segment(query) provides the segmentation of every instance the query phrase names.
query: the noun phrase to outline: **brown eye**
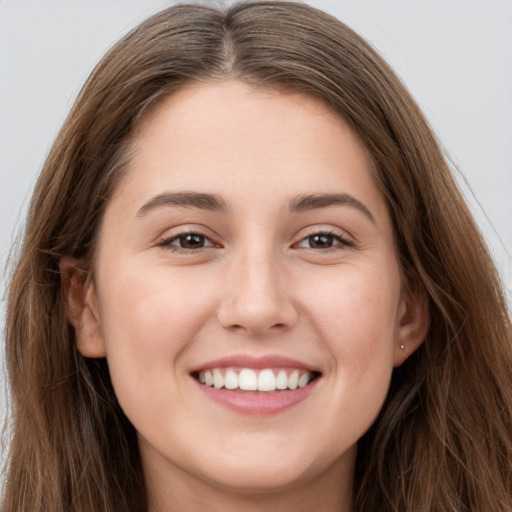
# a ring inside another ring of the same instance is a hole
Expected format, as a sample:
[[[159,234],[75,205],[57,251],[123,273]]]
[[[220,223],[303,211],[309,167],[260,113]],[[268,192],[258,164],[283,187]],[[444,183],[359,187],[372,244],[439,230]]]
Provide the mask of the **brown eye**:
[[[205,243],[205,236],[198,234],[188,234],[186,235],[181,235],[176,239],[178,243],[181,248],[190,249],[195,249],[204,247]]]
[[[317,234],[309,237],[308,236],[309,246],[314,249],[323,249],[332,247],[335,242],[335,236],[328,234]]]
[[[174,250],[187,250],[191,251],[208,247],[213,247],[214,243],[206,236],[199,233],[182,233],[176,236],[162,240],[159,245],[162,247]]]
[[[308,236],[300,241],[297,245],[297,247],[316,250],[342,249],[352,245],[349,241],[345,239],[342,235],[328,232],[319,232]]]

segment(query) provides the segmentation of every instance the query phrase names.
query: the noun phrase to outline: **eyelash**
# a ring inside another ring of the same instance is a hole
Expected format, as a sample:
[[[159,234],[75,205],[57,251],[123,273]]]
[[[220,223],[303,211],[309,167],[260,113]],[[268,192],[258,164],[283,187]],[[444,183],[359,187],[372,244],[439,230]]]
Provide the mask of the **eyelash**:
[[[197,231],[187,231],[178,234],[174,236],[168,238],[162,239],[158,245],[161,247],[174,252],[184,252],[189,254],[191,253],[193,254],[203,252],[207,249],[216,245],[209,237]],[[170,245],[174,242],[186,237],[187,236],[195,236],[200,237],[204,240],[207,240],[211,242],[211,245],[205,247],[195,248],[187,248],[176,246]]]
[[[207,236],[197,231],[187,231],[168,238],[163,239],[157,244],[161,247],[174,252],[178,252],[190,254],[198,254],[218,245]],[[342,235],[333,231],[325,230],[312,233],[303,238],[293,246],[296,247],[303,242],[313,238],[322,236],[331,238],[335,245],[325,248],[320,248],[304,247],[309,251],[326,253],[353,247],[353,242],[352,242]],[[191,236],[193,235],[199,237],[204,241],[208,240],[210,245],[197,248],[187,248],[171,245],[175,242],[187,236]]]
[[[354,244],[344,236],[342,234],[327,230],[322,231],[314,232],[303,238],[296,244],[293,244],[296,246],[306,240],[321,236],[332,238],[334,243],[336,240],[338,243],[334,245],[327,248],[322,249],[314,248],[309,247],[308,250],[316,252],[321,251],[322,253],[336,251],[352,247]]]

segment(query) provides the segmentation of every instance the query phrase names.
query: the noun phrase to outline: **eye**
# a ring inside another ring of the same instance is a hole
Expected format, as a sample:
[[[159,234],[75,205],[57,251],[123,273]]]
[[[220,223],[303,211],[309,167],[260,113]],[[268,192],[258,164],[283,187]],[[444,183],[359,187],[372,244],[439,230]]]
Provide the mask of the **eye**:
[[[209,247],[214,247],[215,245],[208,237],[200,233],[192,232],[182,233],[172,237],[164,239],[159,243],[160,246],[174,250],[192,251]]]
[[[353,244],[341,235],[331,232],[318,232],[310,235],[300,241],[296,246],[298,247],[316,250],[326,250],[339,248],[341,249],[352,245]]]

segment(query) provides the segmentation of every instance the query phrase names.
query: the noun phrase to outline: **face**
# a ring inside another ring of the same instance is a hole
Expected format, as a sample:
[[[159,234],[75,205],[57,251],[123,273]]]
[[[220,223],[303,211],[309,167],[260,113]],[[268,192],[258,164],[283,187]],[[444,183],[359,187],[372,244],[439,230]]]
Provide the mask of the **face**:
[[[101,227],[93,279],[84,287],[82,306],[75,320],[87,334],[79,336],[78,349],[89,358],[106,356],[119,402],[138,433],[142,460],[147,474],[189,478],[230,490],[290,488],[313,481],[352,474],[357,442],[374,421],[385,399],[392,372],[422,341],[420,300],[409,292],[397,262],[393,228],[385,202],[372,177],[370,160],[361,142],[338,115],[314,98],[298,93],[261,91],[235,81],[189,85],[150,111],[137,128],[130,167],[108,204]]]

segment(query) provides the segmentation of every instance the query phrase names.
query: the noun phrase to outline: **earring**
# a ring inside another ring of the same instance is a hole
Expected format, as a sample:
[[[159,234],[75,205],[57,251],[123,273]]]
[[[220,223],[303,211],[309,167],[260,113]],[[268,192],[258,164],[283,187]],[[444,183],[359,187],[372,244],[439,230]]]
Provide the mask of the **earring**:
[[[405,346],[402,344],[400,344],[400,348],[401,350],[405,350]]]

